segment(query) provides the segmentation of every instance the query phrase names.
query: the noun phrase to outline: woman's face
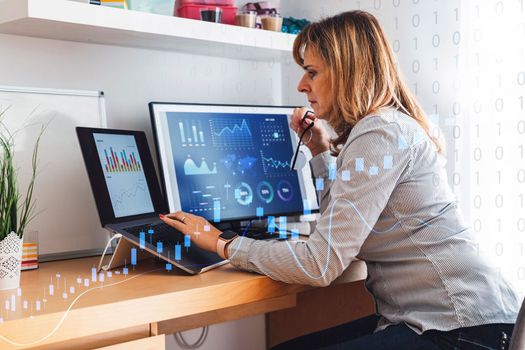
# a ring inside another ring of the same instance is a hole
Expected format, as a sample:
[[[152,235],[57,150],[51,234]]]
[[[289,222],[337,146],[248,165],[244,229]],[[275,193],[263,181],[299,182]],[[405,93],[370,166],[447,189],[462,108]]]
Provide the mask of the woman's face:
[[[331,81],[330,70],[315,50],[307,47],[304,54],[303,67],[305,72],[298,85],[298,91],[306,94],[310,105],[317,117],[324,118],[328,116],[332,109],[332,100]]]

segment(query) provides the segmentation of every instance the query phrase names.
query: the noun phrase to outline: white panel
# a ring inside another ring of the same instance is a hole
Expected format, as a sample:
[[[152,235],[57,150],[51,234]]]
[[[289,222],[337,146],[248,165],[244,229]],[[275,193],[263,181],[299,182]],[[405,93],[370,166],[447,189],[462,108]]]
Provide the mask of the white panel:
[[[59,253],[80,250],[102,249],[107,241],[109,235],[101,229],[94,203],[76,135],[75,128],[79,123],[93,127],[105,127],[103,98],[97,93],[74,91],[22,89],[14,89],[0,86],[0,110],[6,110],[2,120],[10,132],[14,134],[15,154],[15,163],[18,170],[19,190],[24,199],[30,177],[33,150],[35,142],[42,128],[46,128],[41,139],[38,156],[38,170],[33,196],[36,218],[28,225],[27,230],[38,230],[40,254]]]

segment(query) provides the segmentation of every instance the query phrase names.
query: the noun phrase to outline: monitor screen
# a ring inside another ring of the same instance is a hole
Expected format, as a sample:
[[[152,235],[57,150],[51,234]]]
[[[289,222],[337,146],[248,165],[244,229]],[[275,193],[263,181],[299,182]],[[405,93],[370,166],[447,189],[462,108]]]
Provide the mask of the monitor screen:
[[[308,168],[297,171],[290,171],[290,165],[297,139],[289,127],[289,117],[294,109],[289,107],[230,106],[212,105],[151,103],[150,106],[164,185],[170,211],[184,210],[217,222],[250,219],[260,217],[307,213],[318,208],[310,172]]]
[[[130,135],[99,133],[93,133],[98,156],[109,195],[115,218],[118,218],[155,212],[154,208],[136,141],[134,135]]]

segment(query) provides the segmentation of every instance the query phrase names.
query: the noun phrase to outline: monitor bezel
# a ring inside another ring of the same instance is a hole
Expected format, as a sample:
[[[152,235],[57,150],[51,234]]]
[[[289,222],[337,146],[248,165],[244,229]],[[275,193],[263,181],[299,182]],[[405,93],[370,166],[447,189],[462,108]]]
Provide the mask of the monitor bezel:
[[[166,185],[167,183],[165,173],[165,165],[162,159],[160,151],[161,146],[158,133],[159,131],[157,125],[155,106],[169,105],[211,107],[256,108],[287,109],[292,109],[297,107],[295,106],[254,105],[235,104],[200,103],[180,102],[163,102],[153,101],[148,104],[150,113],[150,117],[155,144],[159,169],[159,173],[161,181],[165,207],[171,210],[169,199],[170,194]],[[306,182],[309,177],[312,181],[312,185],[314,185],[311,175],[307,177],[304,168],[298,175],[299,186],[301,187],[301,197],[304,190],[307,196]],[[221,219],[221,223],[226,223],[244,221],[258,219],[255,215],[251,216],[241,216],[233,218]],[[302,211],[294,211],[278,213],[265,214],[264,216],[298,216],[304,214],[304,207]],[[294,133],[290,133],[293,151],[297,146],[298,138]],[[318,199],[316,197],[315,204],[317,206],[309,209],[310,213],[319,213]]]
[[[165,200],[162,195],[156,174],[150,150],[148,145],[146,136],[143,131],[137,131],[117,129],[111,129],[76,127],[76,130],[88,176],[99,216],[102,226],[152,217],[157,214],[166,212]],[[150,194],[154,210],[155,211],[141,214],[119,217],[115,217],[114,211],[97,150],[95,141],[94,134],[126,135],[134,137],[143,167],[144,173]]]

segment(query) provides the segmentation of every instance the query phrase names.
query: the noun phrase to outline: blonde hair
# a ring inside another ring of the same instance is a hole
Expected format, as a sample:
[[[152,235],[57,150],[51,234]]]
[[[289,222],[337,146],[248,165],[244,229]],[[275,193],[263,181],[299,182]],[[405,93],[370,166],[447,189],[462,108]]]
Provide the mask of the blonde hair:
[[[304,52],[306,47],[314,49],[331,71],[331,85],[333,93],[332,112],[324,118],[334,129],[338,136],[331,141],[331,151],[336,156],[339,152],[340,146],[346,142],[353,126],[361,119],[385,107],[394,107],[416,120],[434,142],[439,153],[444,151],[441,141],[431,135],[428,119],[417,101],[404,82],[400,73],[396,68],[394,55],[383,30],[374,16],[364,11],[348,11],[312,24],[302,30],[295,40],[293,50],[294,59],[299,65],[304,66]]]

